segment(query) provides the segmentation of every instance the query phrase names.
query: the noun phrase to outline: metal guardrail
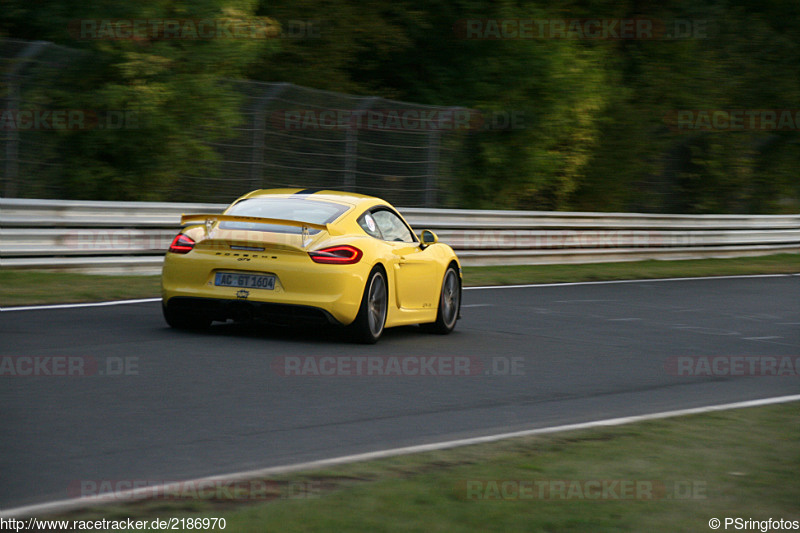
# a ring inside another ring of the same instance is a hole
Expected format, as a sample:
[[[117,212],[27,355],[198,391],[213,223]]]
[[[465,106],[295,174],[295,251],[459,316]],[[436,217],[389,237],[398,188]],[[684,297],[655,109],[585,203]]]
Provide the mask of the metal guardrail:
[[[782,252],[800,252],[800,215],[687,215],[497,211],[407,208],[400,210],[415,230],[431,229],[456,250],[464,265],[550,264],[606,262],[648,259],[679,259],[760,255]],[[220,213],[226,206],[222,204],[60,201],[54,200],[0,199],[0,269],[37,269],[107,273],[158,273],[167,247],[179,228],[182,213]]]

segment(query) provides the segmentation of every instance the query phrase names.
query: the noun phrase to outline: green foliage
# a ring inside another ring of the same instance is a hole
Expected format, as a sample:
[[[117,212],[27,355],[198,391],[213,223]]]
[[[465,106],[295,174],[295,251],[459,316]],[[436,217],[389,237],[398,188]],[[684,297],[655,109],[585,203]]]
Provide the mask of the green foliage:
[[[566,210],[681,212],[792,212],[800,208],[800,183],[795,170],[800,162],[800,131],[718,131],[675,129],[674,117],[680,110],[797,109],[800,98],[800,35],[796,30],[800,5],[791,0],[773,0],[757,3],[734,0],[665,1],[557,0],[553,2],[501,0],[399,0],[392,2],[361,2],[354,0],[221,0],[124,2],[44,0],[34,7],[24,0],[5,0],[0,32],[13,38],[44,39],[87,50],[84,63],[39,95],[43,103],[71,108],[139,109],[140,127],[134,130],[63,133],[59,149],[69,170],[62,176],[64,193],[73,197],[157,199],[166,196],[178,176],[213,176],[215,155],[204,142],[225,137],[239,119],[240,100],[223,80],[242,77],[266,81],[283,81],[323,89],[479,110],[489,117],[517,117],[517,124],[458,134],[461,158],[450,171],[457,178],[455,186],[447,184],[450,206]],[[264,16],[280,24],[284,38],[159,41],[76,41],[67,29],[70,21],[83,18],[184,18]],[[464,19],[589,19],[651,19],[669,29],[675,23],[690,23],[696,32],[684,39],[465,39],[457,30]]]
[[[798,35],[793,29],[800,16],[798,4],[781,0],[758,4],[709,0],[692,3],[594,0],[543,2],[473,0],[437,1],[407,0],[383,4],[354,2],[260,0],[259,13],[285,22],[312,19],[322,22],[320,36],[281,40],[281,52],[261,60],[250,76],[269,81],[292,81],[324,89],[381,95],[429,104],[456,105],[485,111],[522,114],[524,127],[468,133],[464,139],[463,164],[459,165],[457,205],[466,207],[697,212],[770,212],[797,208],[799,187],[792,173],[800,158],[799,132],[673,131],[667,118],[678,110],[796,108],[800,90],[795,68],[800,59]],[[641,40],[564,39],[474,40],[459,38],[453,27],[462,19],[627,19],[639,17],[671,24],[691,21],[694,32],[689,38]]]
[[[129,118],[122,127],[59,132],[59,147],[64,171],[55,177],[64,195],[71,198],[126,200],[157,200],[165,197],[180,177],[198,175],[198,165],[203,176],[213,175],[216,154],[205,142],[225,137],[240,120],[241,96],[225,81],[240,76],[249,64],[272,48],[274,40],[259,38],[162,39],[152,33],[141,39],[86,39],[74,30],[81,20],[112,19],[253,20],[255,6],[249,0],[207,0],[180,2],[150,0],[136,3],[111,3],[106,1],[66,2],[62,0],[46,0],[35,5],[23,0],[11,0],[4,26],[10,36],[48,40],[84,50],[84,54],[70,62],[69,67],[51,75],[49,84],[35,87],[23,99],[49,108],[90,110],[104,117],[110,112],[127,112]]]

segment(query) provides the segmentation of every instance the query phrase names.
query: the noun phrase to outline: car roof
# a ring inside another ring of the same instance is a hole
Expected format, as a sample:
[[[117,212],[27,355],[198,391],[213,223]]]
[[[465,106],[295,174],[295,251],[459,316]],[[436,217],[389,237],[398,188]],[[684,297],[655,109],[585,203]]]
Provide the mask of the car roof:
[[[281,189],[262,189],[253,191],[243,196],[237,201],[246,199],[259,198],[300,198],[327,201],[355,207],[362,206],[370,206],[378,204],[383,205],[390,205],[388,202],[376,197],[350,192],[325,189],[316,189],[285,188]]]

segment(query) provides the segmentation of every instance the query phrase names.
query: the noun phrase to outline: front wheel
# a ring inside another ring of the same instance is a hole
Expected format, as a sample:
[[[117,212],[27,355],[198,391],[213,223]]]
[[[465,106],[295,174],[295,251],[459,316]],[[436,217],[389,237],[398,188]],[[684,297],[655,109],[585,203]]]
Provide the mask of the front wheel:
[[[461,287],[456,270],[453,266],[449,266],[444,275],[438,309],[436,321],[432,323],[420,325],[425,330],[433,333],[442,334],[449,334],[455,327],[460,309]]]
[[[359,312],[356,318],[349,328],[353,340],[368,344],[376,344],[384,329],[388,306],[388,295],[387,284],[385,275],[381,269],[376,268],[371,273],[366,284]]]

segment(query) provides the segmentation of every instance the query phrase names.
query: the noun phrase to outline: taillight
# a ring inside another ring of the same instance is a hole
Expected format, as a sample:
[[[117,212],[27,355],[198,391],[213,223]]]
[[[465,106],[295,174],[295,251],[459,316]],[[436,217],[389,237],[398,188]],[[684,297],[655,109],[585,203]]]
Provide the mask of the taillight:
[[[360,260],[363,254],[361,250],[349,245],[340,245],[309,252],[311,258],[315,263],[332,264],[355,264]]]
[[[196,242],[189,237],[183,234],[178,234],[173,240],[168,250],[170,252],[174,253],[183,254],[187,253],[192,250]]]

